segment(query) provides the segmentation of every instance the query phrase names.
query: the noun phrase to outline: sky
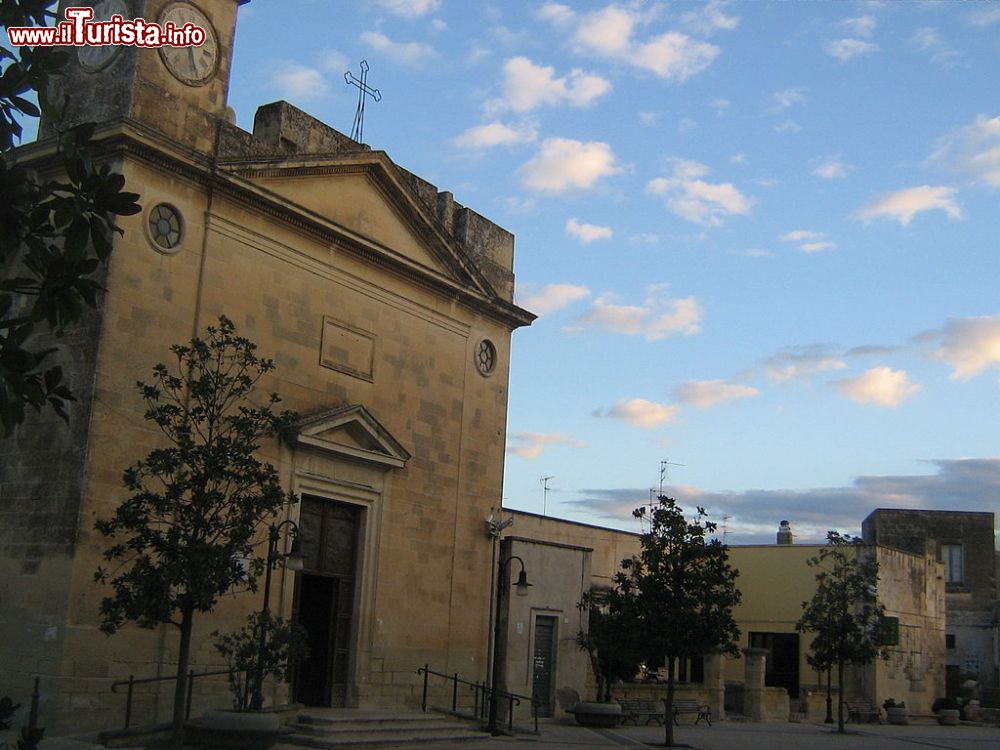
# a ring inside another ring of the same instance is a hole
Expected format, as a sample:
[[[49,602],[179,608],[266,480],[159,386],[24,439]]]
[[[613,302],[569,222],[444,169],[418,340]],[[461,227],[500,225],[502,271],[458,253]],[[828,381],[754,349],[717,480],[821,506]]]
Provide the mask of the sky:
[[[381,101],[366,103],[364,142],[515,234],[516,302],[539,316],[532,326],[514,331],[511,356],[504,507],[638,532],[632,511],[662,490],[691,512],[703,506],[729,544],[773,543],[779,520],[789,520],[798,541],[821,541],[829,528],[857,535],[862,519],[878,507],[1000,512],[1000,1],[936,2],[692,2],[479,2],[475,0],[254,0],[240,9],[229,99],[241,127],[251,130],[256,107],[282,98],[347,134],[351,132],[358,94],[343,78],[366,60]]]
[[[513,335],[503,504],[507,507],[637,531],[631,511],[661,488],[688,509],[703,506],[731,544],[772,542],[780,520],[788,519],[799,541],[822,540],[828,528],[859,534],[861,520],[876,507],[1000,511],[1000,95],[1000,2],[476,2],[472,0],[254,1],[240,10],[230,100],[241,126],[250,129],[256,106],[282,98],[348,134],[358,95],[343,79],[366,59],[382,100],[366,104],[364,141],[515,234],[516,302],[540,317]]]

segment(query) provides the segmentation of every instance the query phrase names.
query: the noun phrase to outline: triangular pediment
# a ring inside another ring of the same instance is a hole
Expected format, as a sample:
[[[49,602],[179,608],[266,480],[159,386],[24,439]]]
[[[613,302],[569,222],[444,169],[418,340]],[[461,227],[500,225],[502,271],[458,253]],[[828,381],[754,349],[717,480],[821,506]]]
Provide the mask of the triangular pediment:
[[[313,156],[259,164],[246,163],[229,165],[236,173],[264,189],[343,229],[351,238],[363,240],[371,249],[412,268],[489,297],[495,296],[495,291],[465,251],[445,235],[431,213],[402,178],[399,171],[382,152],[364,152],[330,157]]]
[[[363,462],[379,464],[387,468],[403,468],[411,454],[392,436],[363,405],[345,405],[300,420],[295,426],[291,440],[294,445],[306,447]]]

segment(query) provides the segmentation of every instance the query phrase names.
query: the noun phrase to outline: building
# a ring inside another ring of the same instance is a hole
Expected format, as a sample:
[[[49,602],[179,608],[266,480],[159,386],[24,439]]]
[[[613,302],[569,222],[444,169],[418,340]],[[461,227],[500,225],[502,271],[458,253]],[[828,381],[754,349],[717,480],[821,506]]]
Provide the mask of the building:
[[[998,614],[997,559],[993,512],[876,509],[863,521],[862,530],[865,541],[911,552],[936,556],[944,564],[946,626],[945,633],[948,696],[957,696],[962,683],[969,679],[977,680],[983,688],[1000,686],[1000,625]]]
[[[683,694],[716,706],[715,715],[721,715],[723,699],[730,710],[764,719],[786,719],[790,710],[803,710],[812,717],[825,715],[826,675],[817,675],[808,664],[810,637],[795,630],[804,604],[814,595],[816,571],[806,561],[818,555],[824,545],[792,543],[791,527],[783,522],[774,545],[730,546],[730,564],[740,572],[736,584],[744,597],[733,613],[741,632],[742,657],[722,659],[710,654],[703,662],[678,665],[677,676]],[[594,688],[586,657],[577,647],[575,635],[586,623],[573,608],[586,590],[609,586],[623,559],[639,552],[639,535],[517,511],[511,513],[514,523],[505,542],[509,553],[522,557],[533,586],[526,597],[511,597],[506,633],[507,685],[514,693],[547,695],[549,682],[592,696]],[[915,712],[929,713],[932,703],[944,690],[944,591],[941,565],[933,555],[896,549],[879,544],[868,548],[878,559],[880,570],[879,599],[899,629],[896,642],[886,646],[887,657],[863,668],[850,668],[845,675],[845,698],[863,698],[879,705],[888,697],[903,701]],[[555,647],[539,654],[539,622],[543,629],[553,623]],[[653,697],[657,686],[623,686],[629,697]],[[760,679],[753,710],[747,710],[748,685]],[[541,683],[526,665],[534,663],[542,673]],[[715,694],[725,683],[725,697]],[[549,663],[555,677],[548,677]]]
[[[54,168],[52,133],[55,127],[96,120],[102,155],[142,197],[143,213],[124,220],[102,283],[108,290],[97,310],[63,343],[76,394],[69,427],[46,414],[0,445],[0,489],[4,518],[0,531],[0,691],[25,704],[34,676],[41,676],[42,723],[52,733],[121,726],[123,698],[110,692],[114,680],[172,675],[177,637],[170,625],[152,631],[131,627],[109,638],[98,632],[101,588],[92,582],[106,541],[92,530],[124,497],[121,472],[159,443],[134,384],[169,356],[169,345],[187,342],[224,313],[278,365],[264,386],[303,417],[293,438],[262,451],[302,500],[287,515],[298,522],[308,556],[304,572],[277,571],[270,605],[307,626],[314,648],[311,660],[299,670],[291,697],[312,705],[411,706],[419,702],[420,665],[477,679],[485,678],[491,591],[491,542],[482,522],[501,494],[511,333],[534,318],[513,304],[513,236],[389,159],[283,102],[260,108],[250,133],[231,124],[226,104],[238,0],[103,0],[97,9],[162,21],[180,9],[211,36],[194,61],[167,49],[80,48],[59,82],[68,99],[61,121],[43,123],[42,139],[19,153],[43,172]],[[247,613],[260,607],[260,594],[229,598],[195,625],[193,668],[218,668],[210,631],[239,627]],[[136,724],[169,716],[172,685],[165,681],[143,689],[134,708]],[[196,684],[194,707],[224,703],[225,683]],[[267,700],[288,698],[276,687]]]

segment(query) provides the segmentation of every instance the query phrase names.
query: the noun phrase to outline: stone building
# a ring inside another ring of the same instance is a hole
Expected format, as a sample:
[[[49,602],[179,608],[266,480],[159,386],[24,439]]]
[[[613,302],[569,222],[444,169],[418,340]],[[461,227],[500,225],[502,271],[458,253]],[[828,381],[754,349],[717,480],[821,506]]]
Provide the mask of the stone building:
[[[723,700],[733,710],[759,720],[787,720],[790,710],[804,710],[809,717],[825,716],[826,676],[814,673],[807,661],[811,636],[795,631],[804,603],[812,597],[816,587],[815,572],[806,561],[817,555],[824,545],[792,543],[791,528],[783,522],[774,545],[730,545],[730,564],[740,572],[736,584],[744,596],[733,614],[740,629],[742,656],[736,659],[712,654],[676,668],[682,695],[713,705],[715,716],[723,715]],[[515,511],[509,539],[510,552],[522,556],[533,586],[525,598],[510,598],[510,619],[506,622],[508,686],[514,692],[531,694],[533,673],[524,666],[538,656],[536,628],[539,616],[555,618],[556,648],[535,664],[554,663],[556,687],[570,686],[582,695],[594,693],[588,662],[575,644],[579,615],[571,608],[589,588],[609,586],[623,559],[639,552],[639,538],[637,534]],[[880,544],[868,548],[880,565],[879,599],[898,626],[899,638],[885,649],[889,657],[862,668],[850,668],[845,677],[845,699],[864,698],[880,705],[887,697],[905,701],[912,711],[927,713],[944,689],[944,602],[943,567],[933,554],[900,550]],[[619,687],[616,697],[654,697],[663,686],[644,684]],[[554,554],[564,561],[556,565]],[[725,686],[725,698],[718,692]]]
[[[971,678],[979,681],[982,686],[1000,686],[1000,665],[998,661],[1000,623],[998,619],[997,556],[994,529],[994,514],[988,512],[876,509],[861,524],[865,541],[911,552],[936,556],[944,565],[946,627],[945,637],[949,695],[956,696],[963,681]]]
[[[134,384],[177,343],[184,343],[225,314],[278,365],[261,390],[278,392],[302,418],[293,439],[262,451],[302,500],[286,516],[298,521],[308,556],[304,572],[277,571],[270,605],[308,627],[314,651],[292,687],[292,697],[310,705],[413,706],[419,699],[419,665],[480,680],[486,675],[492,548],[482,522],[501,494],[511,333],[535,317],[513,304],[513,236],[389,159],[281,101],[259,109],[251,133],[231,124],[226,104],[237,12],[241,0],[101,0],[97,11],[163,21],[177,12],[208,30],[209,40],[193,57],[149,48],[80,48],[57,84],[69,99],[59,122],[43,123],[41,140],[18,153],[44,173],[54,170],[52,131],[80,121],[97,121],[101,154],[142,197],[143,213],[126,219],[101,282],[107,290],[98,309],[63,344],[75,394],[69,427],[45,414],[0,445],[0,691],[25,703],[34,675],[41,676],[42,724],[54,733],[121,726],[124,698],[109,691],[113,680],[171,675],[176,659],[176,629],[127,629],[109,638],[98,632],[100,599],[107,593],[92,581],[106,541],[92,530],[125,496],[121,473],[159,443]],[[213,615],[195,621],[193,668],[219,667],[209,632],[236,626],[261,604],[259,593],[226,599]],[[172,685],[167,682],[143,688],[135,707],[135,723],[164,718],[169,712]],[[204,693],[225,686],[197,683],[194,706],[227,701]],[[276,688],[267,700],[287,698]]]

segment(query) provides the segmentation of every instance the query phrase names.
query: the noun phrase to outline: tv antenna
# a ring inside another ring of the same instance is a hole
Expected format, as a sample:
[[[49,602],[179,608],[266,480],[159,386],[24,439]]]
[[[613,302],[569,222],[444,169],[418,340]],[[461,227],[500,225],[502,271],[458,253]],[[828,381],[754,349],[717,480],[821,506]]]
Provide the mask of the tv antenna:
[[[548,481],[555,477],[553,475],[546,476],[540,477],[540,482],[543,486],[543,511],[542,515],[545,517],[546,513],[547,495],[549,491]]]
[[[733,517],[730,515],[724,515],[722,521],[723,519],[723,541],[724,546],[727,542],[728,530],[728,521]]]
[[[660,462],[660,468],[659,491],[661,497],[663,494],[663,486],[665,481],[669,479],[668,470],[668,466],[686,466],[683,464],[669,461],[667,457]]]
[[[358,88],[359,92],[359,97],[350,138],[359,143],[363,143],[363,130],[366,96],[370,97],[376,102],[381,102],[381,94],[378,89],[371,87],[367,84],[367,77],[369,66],[366,60],[362,60],[360,64],[361,76],[356,78],[350,70],[345,72],[344,76],[347,83]]]

